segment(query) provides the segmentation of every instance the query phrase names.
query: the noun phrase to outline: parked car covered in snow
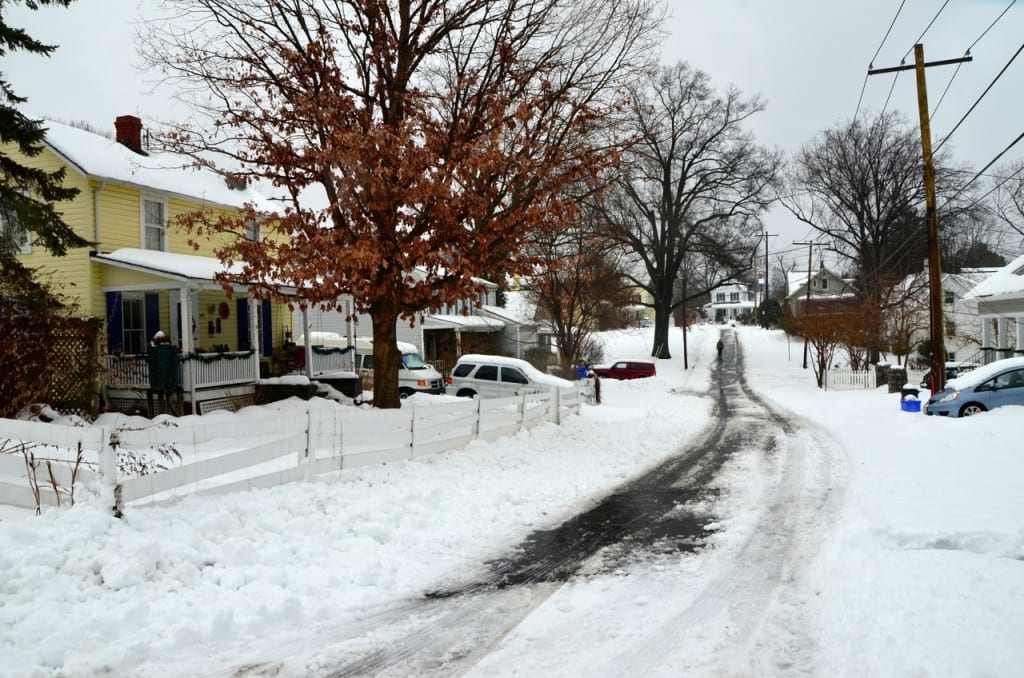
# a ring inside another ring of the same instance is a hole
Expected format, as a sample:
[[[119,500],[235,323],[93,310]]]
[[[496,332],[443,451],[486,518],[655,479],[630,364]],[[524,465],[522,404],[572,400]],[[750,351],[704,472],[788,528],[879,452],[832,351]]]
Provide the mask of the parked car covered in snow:
[[[966,373],[948,382],[943,390],[933,394],[926,403],[924,410],[926,414],[953,417],[962,417],[969,416],[1007,405],[1024,405],[1024,357],[999,360]]]
[[[593,366],[591,369],[597,376],[605,378],[622,379],[631,379],[651,377],[656,376],[656,368],[653,359],[629,359],[627,360],[617,360],[610,367],[602,366]]]
[[[538,392],[547,390],[554,386],[561,388],[574,388],[571,381],[542,372],[525,360],[501,356],[477,354],[466,354],[459,358],[448,380],[447,393],[462,397],[505,397],[531,391]]]

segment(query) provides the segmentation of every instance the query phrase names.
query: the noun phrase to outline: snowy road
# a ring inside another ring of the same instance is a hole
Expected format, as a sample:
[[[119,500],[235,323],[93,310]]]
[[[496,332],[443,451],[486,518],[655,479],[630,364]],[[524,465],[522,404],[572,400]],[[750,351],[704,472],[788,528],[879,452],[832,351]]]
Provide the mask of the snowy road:
[[[710,427],[666,462],[620,488],[554,529],[532,533],[512,554],[488,563],[488,576],[453,590],[437,591],[358,621],[347,631],[302,647],[306,673],[321,676],[496,675],[680,675],[687,672],[715,673],[745,666],[755,673],[797,673],[815,666],[815,620],[806,618],[802,603],[810,593],[802,588],[801,569],[815,557],[835,515],[838,499],[832,491],[833,475],[843,471],[842,459],[833,457],[838,447],[808,425],[770,408],[744,381],[742,352],[726,332],[726,351],[707,396],[717,400]],[[729,500],[717,496],[715,478],[724,470],[758,477],[758,516],[729,517]],[[284,663],[271,662],[237,668],[235,676],[277,675]],[[693,552],[720,528],[732,537],[715,548]],[[642,606],[644,623],[621,626],[618,620],[637,619],[636,606]],[[716,561],[713,566],[693,567],[694,561]],[[720,521],[730,519],[727,531]]]

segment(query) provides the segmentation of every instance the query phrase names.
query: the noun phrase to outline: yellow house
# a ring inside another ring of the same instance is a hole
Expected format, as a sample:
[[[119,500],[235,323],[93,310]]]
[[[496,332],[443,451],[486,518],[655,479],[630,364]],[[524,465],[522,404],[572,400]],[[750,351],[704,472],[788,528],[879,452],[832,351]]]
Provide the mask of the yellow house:
[[[86,239],[95,243],[94,249],[71,250],[66,257],[54,257],[22,238],[21,257],[26,266],[41,269],[56,289],[78,305],[81,315],[104,318],[108,401],[115,406],[138,399],[149,385],[146,361],[142,357],[154,335],[161,330],[178,349],[184,397],[193,412],[228,406],[251,394],[256,380],[269,369],[271,355],[291,339],[291,315],[286,305],[247,297],[246,285],[237,285],[230,300],[213,276],[225,268],[213,255],[215,241],[201,242],[198,252],[188,243],[189,235],[172,226],[175,216],[201,209],[236,212],[246,203],[269,211],[269,201],[250,187],[229,186],[217,173],[187,167],[183,157],[144,151],[142,123],[136,116],[119,116],[115,123],[115,140],[88,131],[48,121],[44,152],[33,158],[20,157],[12,147],[7,150],[24,164],[53,171],[66,166],[65,184],[80,189],[75,200],[58,205],[65,222]],[[261,238],[259,225],[254,224],[243,237]]]

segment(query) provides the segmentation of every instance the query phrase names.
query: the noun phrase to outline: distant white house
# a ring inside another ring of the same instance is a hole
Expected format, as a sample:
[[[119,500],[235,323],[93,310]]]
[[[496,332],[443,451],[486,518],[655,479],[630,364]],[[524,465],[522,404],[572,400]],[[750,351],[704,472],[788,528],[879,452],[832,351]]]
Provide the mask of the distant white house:
[[[821,265],[819,270],[810,275],[810,289],[808,295],[808,271],[791,270],[787,272],[787,295],[785,300],[787,305],[794,314],[798,314],[802,308],[808,301],[812,303],[837,302],[853,299],[856,295],[852,282],[843,278]]]
[[[981,324],[981,344],[985,354],[986,361],[1013,355],[1024,355],[1024,254],[987,278],[968,292],[966,298],[976,301]]]
[[[711,302],[704,307],[708,315],[715,322],[720,322],[752,317],[755,305],[754,293],[746,283],[734,282],[718,288],[711,292]]]

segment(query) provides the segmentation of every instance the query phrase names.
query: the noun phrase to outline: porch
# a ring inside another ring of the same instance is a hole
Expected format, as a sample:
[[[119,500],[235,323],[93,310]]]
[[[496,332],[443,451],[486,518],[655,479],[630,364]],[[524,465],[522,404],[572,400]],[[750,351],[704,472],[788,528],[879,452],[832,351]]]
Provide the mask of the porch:
[[[260,379],[260,358],[254,350],[183,354],[178,355],[178,382],[181,386],[178,393],[184,413],[202,414],[217,409],[235,408],[254,403],[256,382]],[[107,405],[113,409],[130,411],[149,409],[150,367],[146,354],[122,355],[104,355],[106,379],[105,398]]]
[[[149,359],[156,354],[151,342],[158,331],[177,353],[177,378],[169,380],[176,385],[177,410],[197,414],[223,408],[235,409],[253,402],[258,380],[287,372],[291,335],[290,315],[283,302],[257,298],[249,293],[249,285],[235,282],[227,292],[218,281],[219,274],[236,272],[210,257],[124,248],[111,253],[93,254],[93,260],[101,266],[101,280],[105,299],[106,340],[104,397],[107,408],[125,411],[152,410],[146,403],[153,395]],[[162,385],[168,372],[164,368],[156,381]],[[295,295],[293,287],[283,293]],[[165,356],[163,365],[170,366]]]

